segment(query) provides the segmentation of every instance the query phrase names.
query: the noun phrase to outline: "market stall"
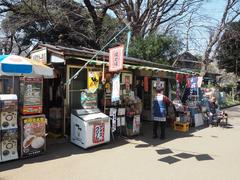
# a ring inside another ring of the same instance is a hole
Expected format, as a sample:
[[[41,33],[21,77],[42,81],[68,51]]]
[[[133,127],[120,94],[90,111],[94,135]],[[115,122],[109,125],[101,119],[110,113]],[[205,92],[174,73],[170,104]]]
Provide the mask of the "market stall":
[[[1,116],[0,120],[1,124],[1,152],[0,161],[6,161],[16,159],[19,157],[24,157],[33,156],[45,151],[46,149],[45,131],[46,121],[45,117],[42,113],[42,89],[43,77],[48,78],[53,77],[53,69],[46,66],[41,63],[19,56],[13,55],[0,55],[0,69],[1,79],[0,83],[1,89]],[[12,126],[6,126],[6,124],[10,124]],[[8,143],[5,141],[11,141],[12,141]]]

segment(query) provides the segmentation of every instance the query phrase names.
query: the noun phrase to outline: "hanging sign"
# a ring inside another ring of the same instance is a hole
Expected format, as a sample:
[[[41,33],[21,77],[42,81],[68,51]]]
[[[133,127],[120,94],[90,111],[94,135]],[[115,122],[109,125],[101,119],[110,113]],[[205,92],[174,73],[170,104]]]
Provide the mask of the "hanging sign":
[[[88,89],[89,91],[94,93],[98,88],[99,84],[99,76],[100,72],[96,71],[88,71]]]
[[[124,46],[122,45],[114,48],[110,48],[109,51],[109,72],[114,72],[119,71],[123,69],[123,64],[124,50]]]
[[[115,76],[112,80],[112,91],[111,98],[112,102],[119,101],[120,99],[120,76],[119,74]]]
[[[147,92],[148,92],[149,89],[148,78],[146,75],[144,78],[144,91]]]

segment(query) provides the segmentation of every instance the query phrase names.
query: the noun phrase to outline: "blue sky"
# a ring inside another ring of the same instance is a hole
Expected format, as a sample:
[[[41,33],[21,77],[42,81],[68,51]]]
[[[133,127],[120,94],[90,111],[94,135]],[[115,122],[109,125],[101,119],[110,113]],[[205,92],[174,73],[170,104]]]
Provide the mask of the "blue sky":
[[[210,28],[215,29],[220,21],[226,4],[226,0],[206,0],[205,2],[199,11],[199,15],[200,14],[204,16],[207,16],[206,20],[202,20],[201,22],[197,22],[198,25],[203,25],[207,27],[212,27]],[[190,43],[190,51],[194,54],[202,54],[204,51],[206,47],[209,37],[209,33],[207,28],[194,28],[192,31],[192,37],[195,41],[194,43]]]

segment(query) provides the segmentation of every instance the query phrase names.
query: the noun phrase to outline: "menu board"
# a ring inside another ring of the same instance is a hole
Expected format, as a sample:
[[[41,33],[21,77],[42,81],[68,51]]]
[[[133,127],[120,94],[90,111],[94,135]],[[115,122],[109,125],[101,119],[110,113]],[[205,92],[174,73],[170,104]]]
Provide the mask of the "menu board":
[[[81,106],[86,109],[97,108],[97,93],[93,93],[88,91],[89,90],[84,90],[86,91],[82,91],[81,94]]]
[[[43,115],[38,115],[34,116],[22,116],[21,119],[21,156],[24,157],[34,156],[40,154],[44,152],[46,148],[46,136],[45,131],[46,123],[45,116]]]
[[[42,103],[43,105],[42,98],[42,91],[43,79],[41,78],[37,78],[23,77],[21,78],[20,79],[20,109],[21,113],[25,115],[30,114],[38,114],[42,113]]]

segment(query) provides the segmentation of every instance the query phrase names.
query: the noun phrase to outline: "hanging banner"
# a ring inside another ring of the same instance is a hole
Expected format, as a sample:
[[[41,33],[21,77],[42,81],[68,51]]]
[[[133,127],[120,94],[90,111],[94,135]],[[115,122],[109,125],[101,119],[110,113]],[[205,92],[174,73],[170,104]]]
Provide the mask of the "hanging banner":
[[[124,51],[124,45],[122,45],[114,48],[110,48],[109,51],[109,72],[114,72],[119,71],[123,69],[123,65]]]
[[[93,93],[98,89],[99,83],[99,78],[100,72],[96,71],[88,71],[88,90]]]
[[[201,87],[203,79],[203,77],[198,77],[197,85],[199,89]]]
[[[150,91],[149,90],[148,77],[146,75],[144,78],[144,91],[146,92]]]
[[[111,98],[112,102],[115,102],[120,100],[120,75],[118,74],[117,76],[116,74],[114,78],[113,76],[112,83],[112,91]]]

